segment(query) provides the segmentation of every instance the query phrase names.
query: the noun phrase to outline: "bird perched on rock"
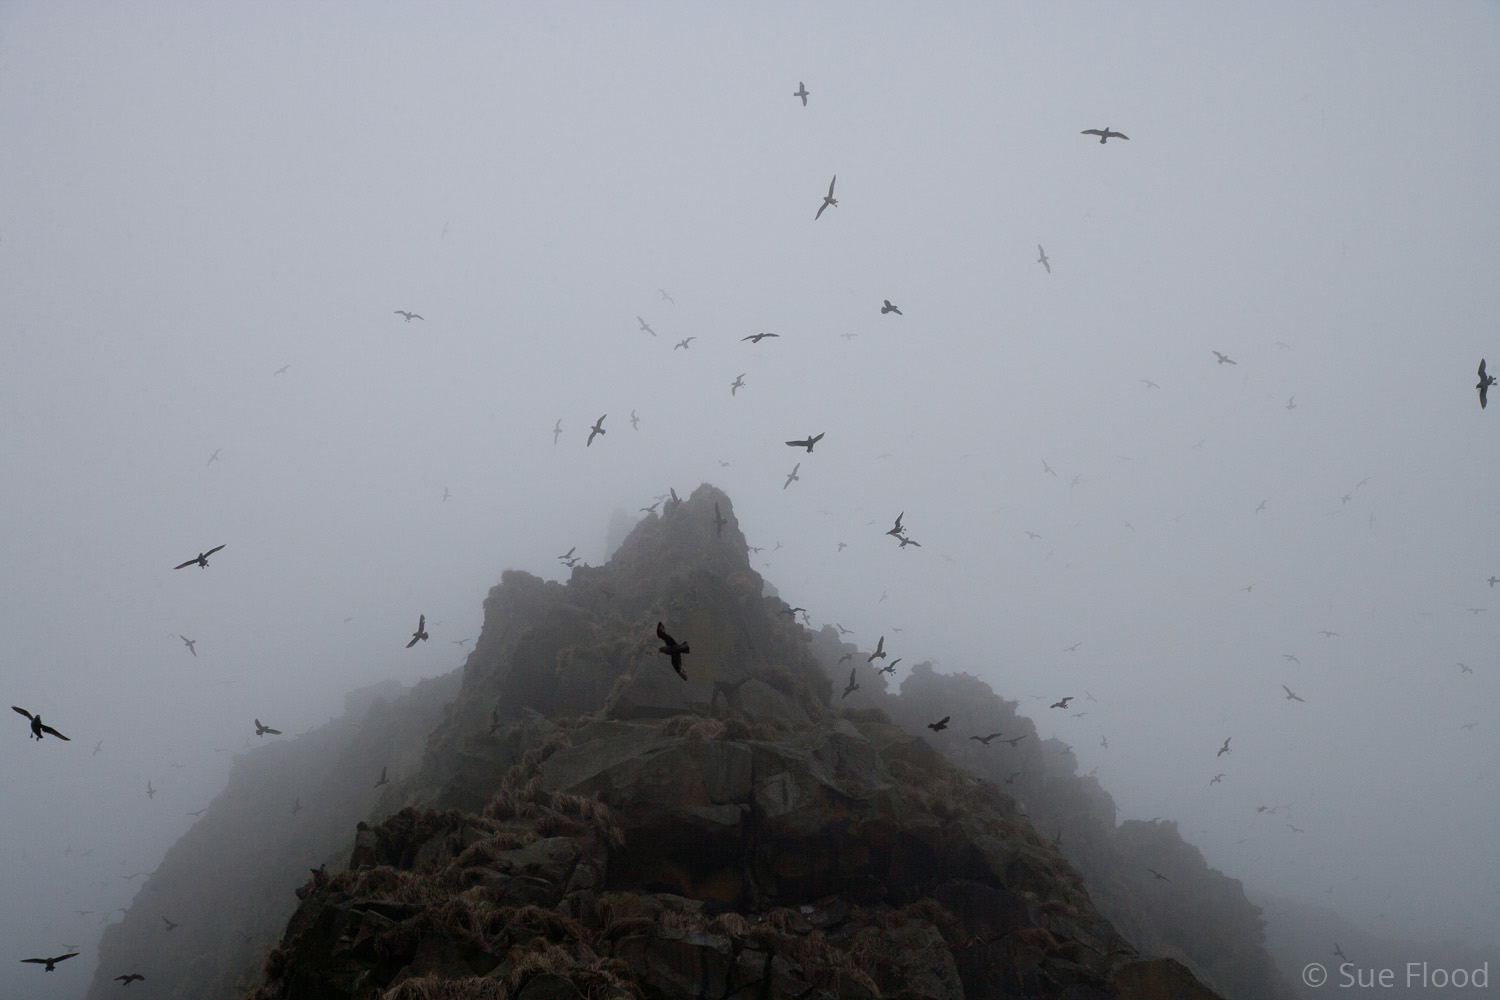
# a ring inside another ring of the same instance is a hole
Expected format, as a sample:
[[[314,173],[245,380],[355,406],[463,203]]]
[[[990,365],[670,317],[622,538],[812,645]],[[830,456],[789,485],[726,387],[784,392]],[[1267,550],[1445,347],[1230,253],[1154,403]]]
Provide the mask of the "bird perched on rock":
[[[689,653],[690,649],[688,643],[679,643],[666,632],[663,623],[659,621],[656,630],[656,635],[665,644],[657,651],[670,657],[671,665],[681,678],[686,680],[686,674],[682,664],[682,656]]]
[[[26,717],[30,720],[31,737],[39,741],[43,739],[44,734],[48,734],[65,741],[71,740],[50,726],[43,724],[39,714],[34,715],[26,709],[12,705],[14,711]]]

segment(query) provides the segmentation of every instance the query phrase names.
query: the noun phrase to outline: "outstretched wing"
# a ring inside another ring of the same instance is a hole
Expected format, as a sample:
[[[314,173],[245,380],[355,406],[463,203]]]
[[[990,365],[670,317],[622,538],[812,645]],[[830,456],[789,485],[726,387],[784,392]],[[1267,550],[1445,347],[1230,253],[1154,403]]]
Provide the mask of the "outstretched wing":
[[[828,191],[828,195],[830,198],[833,194],[836,181],[836,175],[833,175]]]
[[[665,631],[663,623],[659,621],[657,625],[656,632],[657,637],[669,646],[676,646],[675,640]]]
[[[193,558],[174,567],[174,569],[181,569],[195,564],[198,562],[197,558]]]
[[[1478,376],[1481,381],[1486,381],[1486,361],[1482,358],[1478,368]]]
[[[215,547],[202,554],[204,558],[210,556],[226,547],[226,543]]]
[[[59,732],[50,726],[43,724],[41,728],[43,732],[50,734],[59,739],[66,741],[70,741],[69,738]]]
[[[1090,129],[1086,130],[1082,130],[1080,134],[1088,134],[1102,136],[1106,134],[1103,130],[1095,129]]]
[[[34,716],[27,710],[18,706],[12,706],[12,710],[30,719]]]

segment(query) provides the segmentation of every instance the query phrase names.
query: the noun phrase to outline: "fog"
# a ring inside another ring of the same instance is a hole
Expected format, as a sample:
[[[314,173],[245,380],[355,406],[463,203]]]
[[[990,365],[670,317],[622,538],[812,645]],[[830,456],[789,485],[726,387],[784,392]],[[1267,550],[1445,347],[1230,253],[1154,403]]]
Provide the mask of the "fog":
[[[1500,12],[1493,4],[759,5],[6,4],[0,20],[0,694],[72,738],[29,745],[25,720],[5,712],[0,994],[81,995],[101,928],[219,790],[259,719],[293,737],[339,713],[345,691],[391,677],[410,683],[460,666],[489,588],[507,567],[565,580],[561,552],[602,563],[609,516],[709,480],[732,496],[758,571],[791,601],[906,660],[979,675],[1076,751],[1129,818],[1171,817],[1214,866],[1258,890],[1321,906],[1384,934],[1500,946],[1500,704],[1497,414],[1480,410],[1474,386],[1480,356],[1498,367]],[[83,951],[50,976],[19,958]],[[917,548],[884,535],[899,513]],[[173,566],[221,543],[207,568]],[[403,648],[422,613],[432,640]],[[835,173],[838,205],[813,218]],[[812,455],[782,443],[824,432]],[[1083,128],[1125,132],[1103,146]]]

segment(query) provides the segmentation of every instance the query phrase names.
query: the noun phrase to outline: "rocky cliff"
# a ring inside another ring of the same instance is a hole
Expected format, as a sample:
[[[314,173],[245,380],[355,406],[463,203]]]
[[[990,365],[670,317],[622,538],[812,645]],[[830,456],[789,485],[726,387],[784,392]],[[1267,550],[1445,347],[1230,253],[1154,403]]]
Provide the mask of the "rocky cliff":
[[[1213,997],[1193,971],[1233,998],[1283,996],[1266,956],[1255,909],[1166,824],[1114,824],[1114,805],[1092,779],[1076,778],[1069,755],[1042,752],[1030,723],[976,679],[916,669],[897,696],[871,681],[836,710],[829,675],[845,650],[830,633],[805,630],[750,568],[728,496],[708,486],[639,523],[606,566],[576,568],[565,585],[509,571],[485,601],[485,628],[443,708],[391,705],[404,731],[425,727],[424,750],[393,775],[394,789],[328,804],[328,842],[287,844],[244,868],[260,870],[255,891],[294,909],[252,997],[688,997],[858,996]],[[253,956],[220,933],[174,955],[159,952],[158,996],[244,996],[227,970]],[[164,899],[186,898],[195,877],[206,911],[202,864],[178,845],[155,876]],[[337,756],[364,775],[382,758],[348,723]],[[965,738],[986,726],[1030,735],[1008,759]],[[655,647],[658,620],[691,646],[682,680]],[[1172,896],[1143,883],[1134,866],[1164,856],[1177,866]],[[245,774],[221,798],[223,816],[247,791]],[[923,727],[943,713],[955,716],[950,731],[934,735]],[[157,920],[138,903],[122,928]],[[257,754],[271,783],[277,762]]]

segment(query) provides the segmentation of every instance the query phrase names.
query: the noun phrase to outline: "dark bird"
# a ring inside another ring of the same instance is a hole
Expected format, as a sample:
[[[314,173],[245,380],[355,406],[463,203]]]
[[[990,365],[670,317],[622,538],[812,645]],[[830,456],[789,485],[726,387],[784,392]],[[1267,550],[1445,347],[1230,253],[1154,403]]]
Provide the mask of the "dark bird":
[[[644,319],[637,315],[640,331],[649,332],[653,337],[658,335],[656,333]]]
[[[805,87],[805,83],[799,80],[799,90],[792,95],[792,96],[800,98],[804,107],[807,107],[807,99],[810,94]]]
[[[1477,726],[1478,722],[1471,722],[1466,724],[1461,724],[1460,729],[1467,731],[1471,731]]]
[[[1290,396],[1285,406],[1285,409],[1292,410],[1296,408],[1295,399],[1295,395]]]
[[[1296,663],[1300,666],[1300,659],[1293,654],[1289,654],[1283,653],[1282,656],[1286,661]]]
[[[39,714],[35,715],[23,708],[12,705],[13,710],[29,719],[32,738],[40,741],[45,733],[65,741],[71,740],[50,726],[43,724]]]
[[[151,781],[148,780],[148,784],[147,789],[148,799],[154,799],[154,795],[156,794],[156,791],[152,785]]]
[[[904,315],[899,307],[892,304],[889,299],[884,299],[880,314],[884,315],[893,312],[898,315]]]
[[[1052,475],[1056,477],[1056,472],[1046,463],[1045,459],[1042,459],[1043,468],[1045,473]]]
[[[121,982],[123,986],[128,986],[134,981],[144,981],[146,977],[137,973],[116,976],[113,980]]]
[[[802,440],[794,440],[785,442],[787,446],[805,447],[808,453],[812,453],[815,444],[825,436],[825,433],[819,433],[818,435],[809,437]]]
[[[1153,880],[1161,880],[1170,883],[1170,880],[1164,875],[1147,866],[1146,870],[1152,874],[1154,878]]]
[[[45,966],[44,971],[49,972],[54,971],[57,963],[76,956],[79,952],[71,952],[60,956],[48,958],[31,958],[20,961],[27,963],[41,964]]]
[[[720,513],[719,504],[715,501],[715,514],[716,536],[721,536],[723,528],[728,522]]]
[[[1154,389],[1159,389],[1160,385],[1149,379],[1139,379],[1138,381],[1145,385],[1147,388]]]
[[[256,736],[262,736],[267,734],[274,735],[281,735],[281,731],[264,725],[256,718],[254,722],[256,729]]]
[[[757,343],[766,338],[778,338],[780,335],[772,332],[760,332],[756,334],[743,337],[741,341],[749,341],[753,343]]]
[[[789,607],[778,610],[778,614],[782,614],[794,617],[799,613],[804,613],[806,609],[799,607]]]
[[[664,644],[658,651],[669,656],[674,670],[685,680],[687,679],[682,663],[682,656],[689,653],[690,649],[687,643],[678,643],[665,631],[663,623],[659,621],[656,630],[656,635]]]
[[[1491,589],[1494,587],[1496,583],[1500,583],[1500,578],[1493,575],[1486,581]]]
[[[979,742],[984,746],[988,747],[991,741],[1002,735],[999,731],[985,736],[974,735],[969,738]]]
[[[854,652],[847,652],[841,657],[836,665],[841,665],[842,663],[852,659]]]
[[[876,650],[870,654],[867,660],[867,664],[877,658],[886,658],[887,655],[883,648],[883,634],[878,641]]]
[[[295,816],[303,807],[300,802],[300,796],[295,799],[291,812]]]
[[[1457,664],[1460,667],[1461,673],[1465,673],[1472,674],[1473,672],[1472,668],[1465,664],[1461,662]]]
[[[558,556],[559,561],[566,562],[573,557],[573,555],[576,550],[576,545],[569,549],[567,553]]]
[[[193,640],[186,637],[178,636],[184,643],[191,653],[196,657],[196,649],[195,651],[196,640]]]
[[[1222,747],[1217,751],[1216,757],[1221,756],[1230,752],[1229,744],[1232,737],[1230,738],[1226,738]]]
[[[797,463],[792,471],[788,475],[783,487],[784,491],[793,481],[799,481],[800,479],[798,472],[800,468],[800,463]]]
[[[1016,777],[1020,776],[1021,772],[1020,770],[1013,772],[1003,780],[1006,785],[1013,785]]]
[[[1067,696],[1052,704],[1050,707],[1055,708],[1066,709],[1069,701],[1073,700],[1073,696]]]
[[[222,450],[222,448],[218,448],[214,450],[206,464],[213,464],[213,462],[217,461]]]
[[[848,694],[859,689],[859,685],[856,678],[856,672],[857,668],[851,666],[851,671],[848,682],[840,698],[847,697]]]
[[[177,928],[180,924],[172,921],[163,915],[162,918],[164,921],[166,926],[165,930],[169,932]]]
[[[737,389],[745,384],[744,379],[745,373],[740,373],[731,384],[731,392],[732,396],[737,395]]]
[[[1214,784],[1221,783],[1223,778],[1226,776],[1222,773],[1213,776],[1209,783],[1211,787]]]
[[[1048,274],[1050,274],[1050,261],[1043,248],[1042,245],[1038,244],[1039,257],[1037,262],[1043,264]]]
[[[1321,634],[1327,638],[1339,637],[1340,633],[1328,630],[1320,630],[1319,634]]]
[[[590,445],[595,437],[606,433],[602,425],[604,420],[607,416],[606,414],[600,417],[592,427],[586,443],[586,447]]]
[[[449,490],[445,485],[444,492],[442,498],[441,498],[444,503],[452,496]]]
[[[899,538],[902,534],[904,530],[902,524],[902,520],[904,516],[904,511],[896,518],[893,528],[887,531],[886,534]]]
[[[893,676],[897,665],[903,658],[896,658],[880,668],[877,668],[877,675],[884,674],[889,674]]]
[[[92,756],[96,755],[102,751],[102,741],[98,741],[91,755]]]
[[[920,543],[909,537],[901,536],[898,540],[902,549],[910,545],[912,546],[921,547]]]
[[[201,552],[197,557],[188,560],[173,568],[179,569],[196,564],[201,568],[206,568],[208,565],[207,558],[226,546],[221,544],[205,552]]]
[[[690,336],[674,345],[674,350],[679,349],[689,349],[690,343],[693,340],[698,338],[695,336]]]
[[[945,716],[937,722],[927,724],[927,728],[932,729],[935,733],[946,729],[951,716]]]
[[[1100,136],[1100,144],[1105,144],[1109,138],[1118,138],[1128,140],[1129,137],[1106,126],[1104,130],[1096,129],[1082,130],[1080,134],[1088,134]]]
[[[1001,741],[1009,744],[1014,749],[1018,744],[1018,743],[1026,738],[1025,734],[1011,739]]]
[[[815,221],[819,218],[826,208],[832,206],[837,208],[838,202],[833,196],[834,185],[836,184],[836,175],[834,175],[830,183],[829,190],[815,216]]]
[[[838,623],[834,623],[837,630],[840,636],[849,634],[853,634],[853,630],[848,630]]]
[[[383,766],[380,777],[373,787],[380,787],[389,784],[389,781],[387,771],[387,767]]]
[[[630,420],[633,430],[638,431],[639,418],[633,408],[630,416]]]
[[[1283,688],[1286,693],[1286,700],[1294,700],[1300,702],[1304,702],[1304,699],[1292,692],[1290,688],[1283,684]]]
[[[1044,536],[1026,529],[1025,533],[1029,540],[1041,540]]]
[[[1487,394],[1488,388],[1496,383],[1496,377],[1486,373],[1486,363],[1482,358],[1478,368],[1479,381],[1476,387],[1477,388],[1482,409],[1486,407],[1487,403]]]
[[[1288,822],[1287,826],[1295,833],[1299,833],[1306,832],[1301,828],[1296,826]]]
[[[554,439],[554,445],[556,445],[558,438],[562,432],[561,424],[561,420],[558,418],[553,429]]]
[[[1224,364],[1237,365],[1237,363],[1226,355],[1216,350],[1211,352],[1216,356],[1218,364],[1222,365]]]
[[[419,614],[419,624],[418,628],[412,635],[411,639],[406,646],[407,649],[411,648],[419,641],[424,641],[428,639],[429,635],[425,628],[425,614]]]
[[[1066,647],[1061,651],[1070,653],[1076,651],[1083,643],[1080,641],[1068,647]]]
[[[409,323],[413,319],[424,319],[422,316],[413,312],[398,309],[393,311],[395,314],[402,315],[405,321]]]

